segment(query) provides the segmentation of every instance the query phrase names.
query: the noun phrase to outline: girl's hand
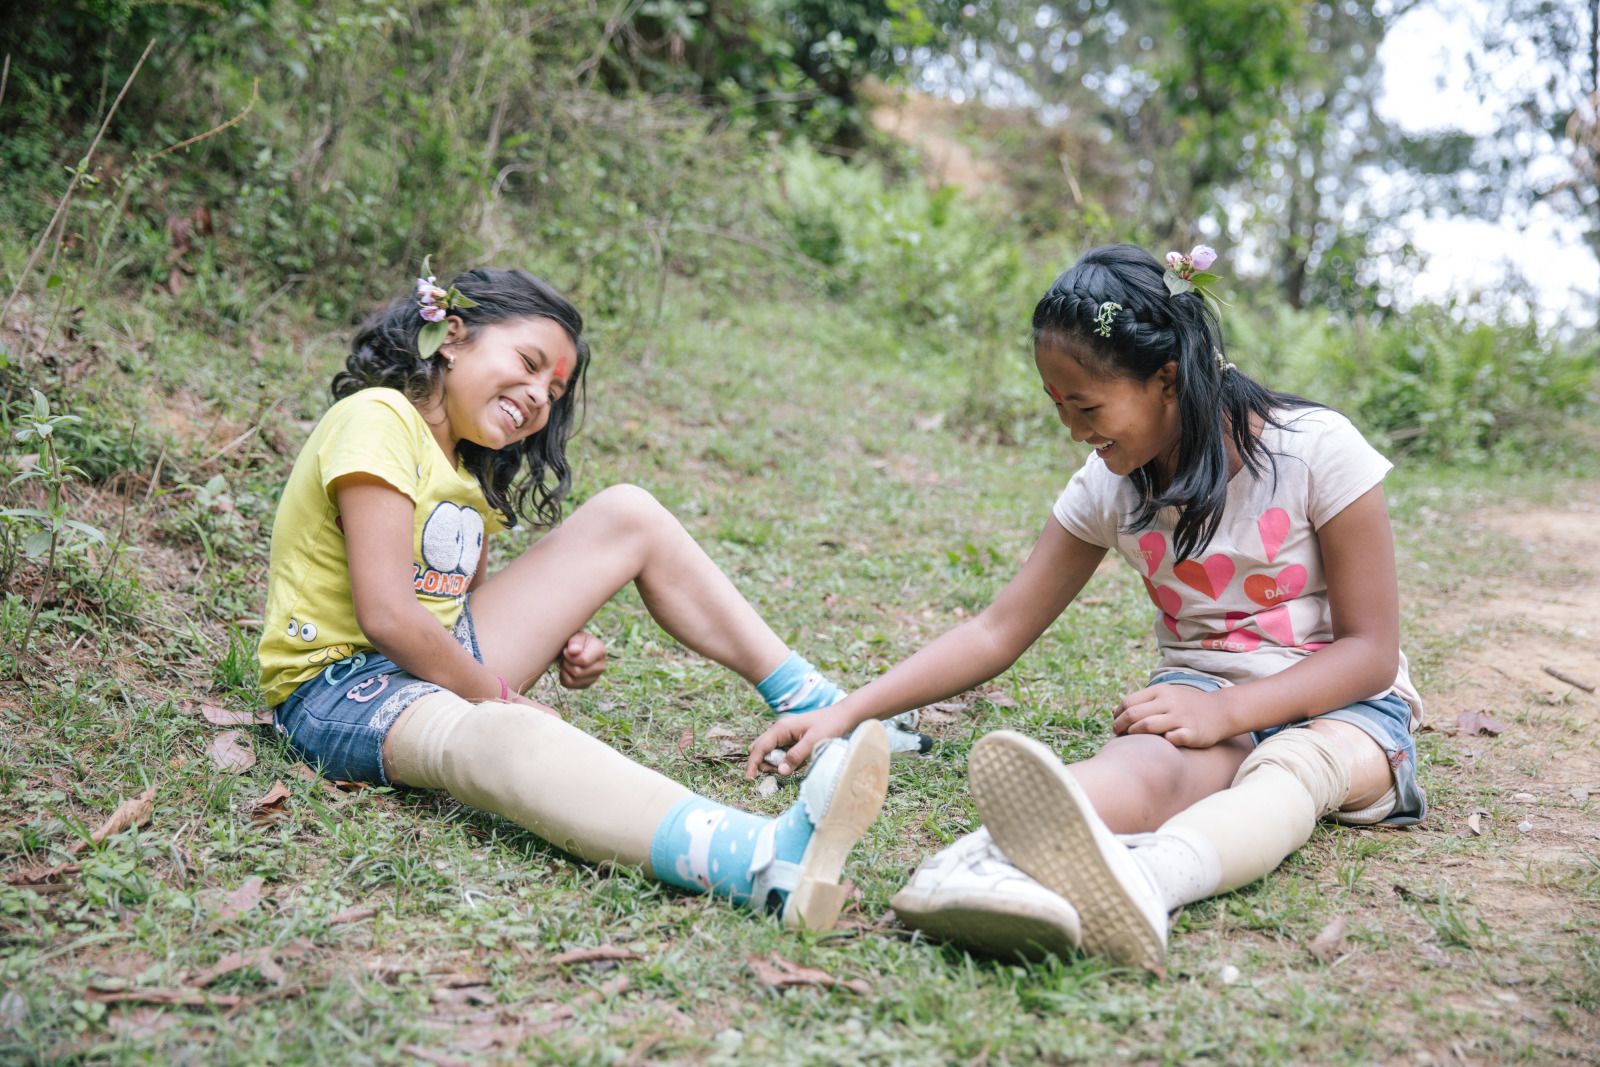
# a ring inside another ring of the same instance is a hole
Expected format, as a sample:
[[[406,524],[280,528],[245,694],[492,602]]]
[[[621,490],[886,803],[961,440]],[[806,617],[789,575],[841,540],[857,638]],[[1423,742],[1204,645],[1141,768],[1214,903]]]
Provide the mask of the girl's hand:
[[[589,687],[600,677],[606,666],[606,649],[601,639],[590,633],[581,631],[568,639],[560,656],[559,681],[564,688],[581,689]]]
[[[767,754],[778,748],[787,749],[783,761],[777,768],[778,775],[789,775],[804,765],[816,745],[827,739],[841,737],[856,725],[853,717],[841,711],[842,705],[836,704],[831,707],[801,714],[785,715],[766,730],[752,745],[746,767],[746,780],[752,780],[768,765],[763,762]]]
[[[1157,734],[1177,747],[1208,748],[1239,732],[1230,728],[1223,690],[1208,692],[1184,685],[1162,684],[1147,687],[1125,697],[1116,707],[1113,734]]]

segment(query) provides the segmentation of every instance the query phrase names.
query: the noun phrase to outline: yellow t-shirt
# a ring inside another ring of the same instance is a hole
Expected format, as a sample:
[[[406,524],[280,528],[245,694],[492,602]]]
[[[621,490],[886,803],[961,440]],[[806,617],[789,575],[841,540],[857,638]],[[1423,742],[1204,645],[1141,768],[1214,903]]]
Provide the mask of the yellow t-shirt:
[[[486,534],[507,528],[500,514],[488,505],[476,478],[447,459],[417,409],[398,390],[370,387],[335,403],[320,421],[297,458],[277,508],[271,542],[265,632],[259,648],[260,684],[267,704],[274,707],[289,697],[296,687],[333,663],[373,647],[357,624],[350,585],[346,543],[331,486],[340,477],[356,473],[373,474],[410,498],[415,504],[413,540],[414,588],[419,601],[448,629],[455,626],[477,567]]]

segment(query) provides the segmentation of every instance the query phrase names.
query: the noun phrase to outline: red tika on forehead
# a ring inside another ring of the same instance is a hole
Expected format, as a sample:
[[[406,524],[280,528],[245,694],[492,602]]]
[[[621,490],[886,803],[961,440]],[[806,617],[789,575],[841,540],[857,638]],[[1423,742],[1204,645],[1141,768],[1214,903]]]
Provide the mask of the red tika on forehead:
[[[1058,404],[1065,402],[1065,399],[1059,391],[1052,385],[1046,384],[1046,389],[1049,396]]]

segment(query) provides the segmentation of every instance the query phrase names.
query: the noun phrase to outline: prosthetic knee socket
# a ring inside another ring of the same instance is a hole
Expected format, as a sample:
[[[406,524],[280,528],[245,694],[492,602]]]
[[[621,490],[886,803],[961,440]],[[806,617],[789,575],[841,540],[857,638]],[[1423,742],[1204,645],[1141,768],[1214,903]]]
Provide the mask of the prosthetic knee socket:
[[[1236,787],[1262,768],[1271,767],[1287,773],[1303,786],[1315,808],[1314,819],[1319,819],[1337,810],[1350,792],[1350,776],[1336,746],[1316,731],[1308,728],[1295,728],[1279,732],[1257,746],[1239,767],[1232,784]]]

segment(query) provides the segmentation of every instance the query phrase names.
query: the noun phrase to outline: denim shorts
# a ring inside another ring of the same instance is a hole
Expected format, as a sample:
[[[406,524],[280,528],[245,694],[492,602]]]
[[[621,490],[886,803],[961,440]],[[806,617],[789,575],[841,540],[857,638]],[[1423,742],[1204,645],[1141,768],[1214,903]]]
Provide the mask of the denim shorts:
[[[1416,751],[1410,728],[1411,706],[1397,693],[1392,692],[1384,696],[1357,702],[1314,717],[1346,722],[1362,730],[1383,749],[1390,766],[1397,800],[1394,810],[1376,824],[1388,826],[1405,826],[1420,822],[1426,814],[1427,804],[1416,778]],[[1161,671],[1152,678],[1150,684],[1177,684],[1207,691],[1222,689],[1222,682],[1190,671]],[[1251,732],[1256,745],[1284,730],[1306,726],[1315,719],[1303,719],[1298,721]]]
[[[297,687],[288,699],[274,709],[275,727],[288,741],[294,753],[329,779],[389,785],[383,769],[382,747],[388,731],[403,710],[416,700],[443,688],[415,677],[375,650],[364,651],[332,664]],[[464,648],[482,663],[469,606],[465,604],[452,634]]]

